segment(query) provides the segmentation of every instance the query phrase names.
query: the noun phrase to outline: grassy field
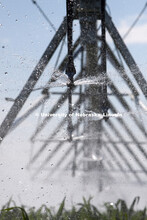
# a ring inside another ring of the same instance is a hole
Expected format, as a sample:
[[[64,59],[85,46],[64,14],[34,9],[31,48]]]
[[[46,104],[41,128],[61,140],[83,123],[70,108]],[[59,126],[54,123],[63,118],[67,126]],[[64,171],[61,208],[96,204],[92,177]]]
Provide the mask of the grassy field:
[[[139,197],[136,197],[133,201],[129,208],[125,201],[120,199],[114,204],[110,203],[106,203],[104,204],[105,210],[102,212],[99,211],[97,207],[93,206],[91,202],[91,197],[88,201],[84,198],[83,197],[83,202],[78,204],[74,207],[73,206],[70,210],[66,210],[65,205],[65,198],[60,205],[60,206],[56,212],[52,207],[52,209],[47,207],[46,205],[42,205],[38,210],[35,210],[35,208],[30,208],[26,213],[25,208],[26,207],[17,207],[14,201],[10,199],[10,200],[7,204],[2,207],[0,214],[0,220],[147,220],[147,217],[146,208],[141,209],[143,210],[138,210],[134,209],[139,201]]]

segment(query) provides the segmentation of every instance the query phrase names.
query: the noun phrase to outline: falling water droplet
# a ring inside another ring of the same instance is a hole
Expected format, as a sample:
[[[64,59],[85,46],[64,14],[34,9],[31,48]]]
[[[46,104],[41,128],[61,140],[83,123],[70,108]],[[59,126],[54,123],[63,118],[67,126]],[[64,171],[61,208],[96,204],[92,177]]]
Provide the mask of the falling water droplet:
[[[10,17],[10,13],[11,12],[7,11],[8,15],[8,17]]]

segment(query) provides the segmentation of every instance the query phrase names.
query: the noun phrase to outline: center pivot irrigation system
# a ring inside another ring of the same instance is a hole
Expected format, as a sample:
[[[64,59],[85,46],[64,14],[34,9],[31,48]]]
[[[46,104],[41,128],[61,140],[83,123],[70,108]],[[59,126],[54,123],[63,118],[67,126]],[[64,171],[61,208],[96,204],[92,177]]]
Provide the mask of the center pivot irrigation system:
[[[147,153],[145,148],[147,144],[147,135],[145,125],[141,120],[141,116],[146,121],[146,107],[140,99],[147,100],[147,83],[144,77],[125,44],[106,9],[106,0],[67,0],[66,3],[67,14],[41,58],[18,96],[0,127],[0,141],[2,142],[6,135],[12,131],[30,115],[45,104],[46,100],[50,101],[51,95],[60,96],[55,105],[50,107],[48,114],[55,114],[64,106],[68,103],[68,111],[66,120],[63,119],[58,122],[57,127],[52,127],[54,118],[48,117],[42,119],[31,138],[32,142],[36,143],[40,133],[44,131],[46,126],[49,125],[49,136],[43,140],[40,139],[43,143],[32,156],[30,160],[29,167],[33,166],[40,159],[45,152],[49,145],[52,149],[42,163],[35,170],[34,176],[39,175],[40,170],[46,169],[48,177],[56,173],[59,168],[68,169],[72,169],[72,175],[74,176],[77,170],[85,171],[88,177],[90,172],[97,171],[99,182],[99,188],[101,191],[104,183],[104,176],[111,177],[115,174],[121,172],[124,176],[140,183],[147,181],[147,168],[145,162],[147,158]],[[52,58],[57,48],[61,45],[57,59],[59,61],[63,47],[66,46],[65,39],[67,33],[67,41],[68,53],[56,68],[57,76],[54,72],[45,86],[37,88],[35,86],[47,65]],[[23,115],[18,118],[17,116],[31,93],[31,92],[41,89],[41,99]],[[79,21],[80,35],[73,44],[73,21]],[[57,131],[61,130],[65,126],[67,130],[67,137],[62,139],[57,137]],[[115,45],[115,50],[112,50],[106,39],[106,31],[111,39],[111,45]],[[62,76],[66,79],[66,83],[59,85],[55,82]],[[86,117],[70,117],[74,113],[80,114],[87,113]],[[48,165],[55,157],[56,163],[51,170]],[[52,92],[52,87],[55,87],[60,85],[64,91],[59,90]],[[114,70],[115,76],[107,71],[108,67]],[[73,64],[76,60],[78,63],[78,67]],[[37,1],[32,2],[38,6]],[[62,149],[64,149],[64,153],[60,154]],[[124,113],[120,117],[119,112]],[[94,113],[95,117],[89,115]],[[122,80],[115,80],[115,77]],[[120,87],[126,90],[121,91]]]

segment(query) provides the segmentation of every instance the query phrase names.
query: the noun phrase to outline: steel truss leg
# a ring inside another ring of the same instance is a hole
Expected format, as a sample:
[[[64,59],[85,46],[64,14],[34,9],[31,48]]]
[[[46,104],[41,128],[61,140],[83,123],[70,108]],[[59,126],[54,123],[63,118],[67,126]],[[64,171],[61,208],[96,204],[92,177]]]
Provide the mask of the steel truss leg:
[[[133,169],[131,163],[130,165],[130,161],[128,161],[128,160],[125,156],[120,150],[119,146],[118,145],[114,143],[115,144],[111,144],[111,147],[113,147],[117,153],[121,158],[128,168],[128,169],[132,171],[133,174]],[[106,129],[107,128],[104,128],[104,132],[108,139],[108,141],[112,142],[113,140],[112,138]],[[141,182],[141,180],[137,173],[134,173],[134,178],[135,176],[137,180],[140,184]],[[124,142],[122,136],[121,139],[122,137],[121,141],[122,143]],[[115,130],[113,130],[113,127],[111,128],[113,132],[115,132]],[[111,127],[111,125],[109,126]]]
[[[142,74],[136,63],[133,58],[125,44],[112,21],[111,17],[106,13],[106,26],[107,28],[109,33],[114,41],[115,45],[116,45],[125,61],[134,77],[136,81],[146,98],[147,98],[147,83]]]
[[[12,124],[23,106],[28,97],[32,91],[35,85],[39,79],[48,63],[55,51],[64,36],[65,36],[66,32],[66,19],[64,19],[58,30],[47,48],[32,73],[22,90],[16,99],[14,103],[6,117],[2,123],[0,129],[0,143],[7,134],[12,125]]]

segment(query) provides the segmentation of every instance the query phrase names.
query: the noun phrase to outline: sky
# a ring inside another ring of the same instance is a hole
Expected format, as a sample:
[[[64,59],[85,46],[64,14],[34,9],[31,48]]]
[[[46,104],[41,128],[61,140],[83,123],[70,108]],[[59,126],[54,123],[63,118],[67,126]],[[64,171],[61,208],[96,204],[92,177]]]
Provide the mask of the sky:
[[[0,112],[0,124],[2,121],[13,103],[9,102],[5,102],[5,97],[15,98],[19,93],[40,58],[54,35],[54,31],[45,20],[31,0],[14,0],[0,0],[0,57]],[[3,197],[0,202],[0,205],[7,201],[12,194],[19,203],[24,202],[23,198],[25,194],[30,206],[34,201],[38,206],[42,202],[46,202],[50,193],[54,205],[56,198],[60,203],[66,192],[70,190],[68,186],[59,188],[58,186],[53,187],[53,179],[49,186],[46,182],[42,193],[42,182],[36,183],[30,181],[30,175],[25,167],[28,162],[28,157],[31,145],[25,141],[30,138],[30,131],[34,129],[34,124],[31,122],[36,120],[35,115],[33,115],[30,121],[25,123],[15,132],[10,134],[6,139],[0,149],[1,156],[0,169],[1,176],[0,189],[0,193]],[[138,15],[145,5],[146,0],[107,0],[108,11],[112,17],[114,23],[122,36],[125,34]],[[125,41],[129,49],[143,73],[144,77],[147,79],[147,24],[147,8],[136,25],[127,37]],[[65,5],[65,0],[37,0],[38,3],[44,11],[56,28],[57,30],[66,14]],[[47,69],[43,75],[43,79],[40,80],[40,84],[47,80],[54,67],[55,58],[53,58],[47,67]],[[127,198],[127,195],[122,193],[121,195],[115,191],[115,186],[107,186],[102,197],[104,201],[107,192],[114,192],[119,196],[123,196]],[[74,35],[77,36],[78,32],[75,25]],[[72,196],[74,193],[77,182],[76,182],[72,191]],[[28,104],[23,108],[25,109],[30,105]],[[134,196],[134,195],[131,191],[129,195]],[[116,197],[112,195],[113,201]],[[58,192],[54,195],[54,191]],[[142,191],[140,195],[144,195]],[[86,190],[82,188],[81,191]],[[14,193],[15,189],[17,193]],[[79,179],[82,181],[80,176]],[[131,187],[129,186],[129,191]]]

